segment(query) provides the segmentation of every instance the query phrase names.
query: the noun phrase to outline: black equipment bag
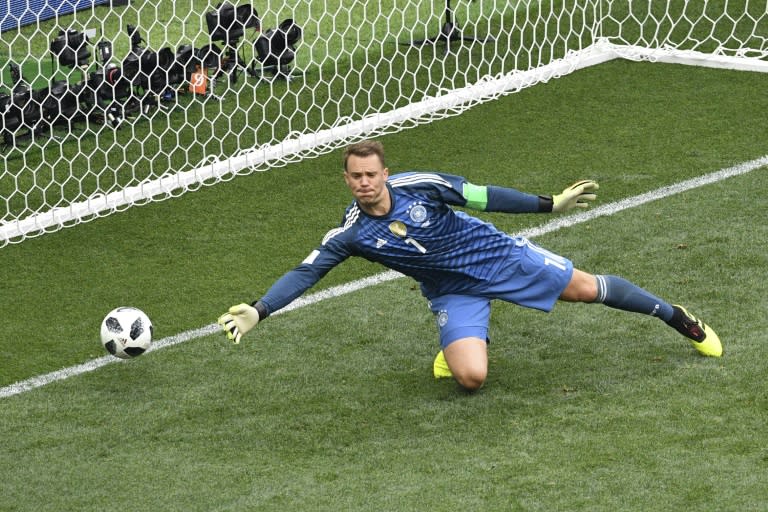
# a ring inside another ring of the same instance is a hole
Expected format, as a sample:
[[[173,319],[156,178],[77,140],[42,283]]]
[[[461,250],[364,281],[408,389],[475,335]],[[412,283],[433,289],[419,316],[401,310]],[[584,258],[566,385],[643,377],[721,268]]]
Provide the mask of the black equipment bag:
[[[91,52],[88,43],[88,37],[83,33],[76,30],[60,30],[58,35],[50,44],[50,50],[57,58],[60,64],[67,67],[77,67],[87,65],[91,56]]]
[[[270,29],[266,33],[261,35],[254,44],[258,60],[266,67],[284,67],[291,63],[295,57],[295,44],[302,38],[302,30],[293,20],[289,18],[280,23],[277,29]]]

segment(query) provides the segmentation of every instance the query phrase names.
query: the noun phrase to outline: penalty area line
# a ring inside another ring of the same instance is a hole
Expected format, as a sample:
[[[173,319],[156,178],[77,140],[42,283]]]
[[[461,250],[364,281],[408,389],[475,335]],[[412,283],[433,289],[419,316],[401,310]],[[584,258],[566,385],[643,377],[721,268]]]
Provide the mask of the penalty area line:
[[[708,174],[657,189],[649,192],[597,207],[580,213],[573,214],[552,220],[540,226],[523,231],[517,234],[530,238],[540,236],[589,221],[598,217],[609,216],[647,203],[748,173],[768,165],[768,155]],[[0,389],[0,398],[14,396],[59,381],[90,372],[109,364],[128,362],[108,355],[80,364],[14,383]],[[385,282],[404,277],[400,273],[391,270],[330,288],[298,298],[286,307],[276,312],[272,316],[281,314],[326,300],[344,295]],[[213,334],[219,331],[219,326],[214,323],[201,328],[183,332],[154,342],[150,351],[158,350]]]

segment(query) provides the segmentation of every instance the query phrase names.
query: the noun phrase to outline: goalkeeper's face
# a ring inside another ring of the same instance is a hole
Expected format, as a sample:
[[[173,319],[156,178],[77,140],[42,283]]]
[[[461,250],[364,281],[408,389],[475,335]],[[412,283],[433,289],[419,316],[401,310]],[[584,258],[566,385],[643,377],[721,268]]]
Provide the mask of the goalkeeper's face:
[[[388,212],[390,207],[390,199],[386,184],[388,176],[388,169],[384,167],[378,156],[376,154],[363,157],[352,155],[348,157],[344,174],[345,180],[353,195],[362,209],[368,213],[376,215],[382,215]]]

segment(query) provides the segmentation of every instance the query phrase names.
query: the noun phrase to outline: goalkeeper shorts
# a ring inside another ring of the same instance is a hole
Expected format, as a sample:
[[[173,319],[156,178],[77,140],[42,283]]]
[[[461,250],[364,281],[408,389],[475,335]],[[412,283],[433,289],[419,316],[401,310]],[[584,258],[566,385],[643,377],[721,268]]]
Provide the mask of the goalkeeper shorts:
[[[482,288],[477,288],[468,293],[443,295],[429,298],[429,306],[435,317],[440,336],[440,344],[443,349],[454,341],[468,337],[476,337],[484,340],[488,339],[488,329],[492,300],[501,300],[525,307],[550,312],[570,281],[573,271],[573,265],[571,261],[548,251],[521,237],[516,240],[519,250],[514,259],[510,259],[508,264],[494,279],[483,284]]]

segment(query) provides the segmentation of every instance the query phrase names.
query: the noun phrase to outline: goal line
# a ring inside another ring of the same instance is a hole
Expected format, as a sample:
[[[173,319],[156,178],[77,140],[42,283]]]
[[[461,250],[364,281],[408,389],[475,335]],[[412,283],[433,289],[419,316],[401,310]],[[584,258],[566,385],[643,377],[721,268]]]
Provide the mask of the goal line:
[[[577,225],[601,217],[608,216],[658,200],[754,171],[768,166],[768,154],[757,159],[694,178],[582,212],[555,219],[540,226],[518,233],[529,238],[540,236]],[[14,383],[0,389],[0,398],[10,397],[45,386],[52,383],[87,373],[112,363],[130,364],[130,360],[123,360],[107,355],[84,363]],[[396,271],[386,271],[381,273],[300,297],[284,308],[276,312],[273,316],[312,305],[319,302],[341,296],[404,276]],[[153,343],[150,351],[159,350],[216,333],[221,328],[216,324],[212,324],[162,339]]]

